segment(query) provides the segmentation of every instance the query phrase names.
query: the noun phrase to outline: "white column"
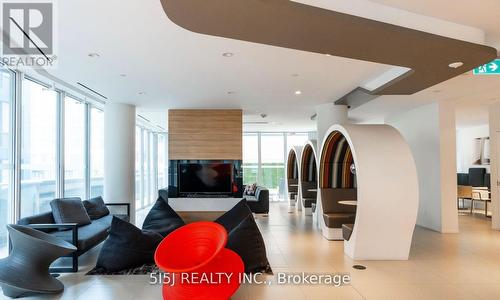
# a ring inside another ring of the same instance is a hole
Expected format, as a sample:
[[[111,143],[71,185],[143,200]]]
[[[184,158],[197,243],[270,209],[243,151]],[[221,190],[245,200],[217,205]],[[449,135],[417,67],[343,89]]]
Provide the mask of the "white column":
[[[500,115],[500,101],[491,105],[489,109],[489,121],[490,139],[491,181],[491,195],[492,203],[491,207],[492,215],[492,228],[500,231],[500,159],[500,118],[497,117]]]
[[[130,203],[131,215],[131,222],[135,223],[135,136],[136,114],[135,106],[126,104],[116,103],[107,103],[105,107],[104,138],[104,200],[107,202]]]
[[[332,103],[327,103],[316,106],[316,112],[317,132],[317,136],[318,150],[321,147],[325,133],[332,125],[337,124],[344,124],[348,123],[348,107],[345,105],[336,105]]]
[[[410,146],[417,169],[419,181],[419,208],[417,224],[424,227],[444,233],[458,233],[457,186],[456,163],[456,138],[455,107],[449,102],[438,102],[422,106],[410,111],[389,118],[386,122],[398,129]]]

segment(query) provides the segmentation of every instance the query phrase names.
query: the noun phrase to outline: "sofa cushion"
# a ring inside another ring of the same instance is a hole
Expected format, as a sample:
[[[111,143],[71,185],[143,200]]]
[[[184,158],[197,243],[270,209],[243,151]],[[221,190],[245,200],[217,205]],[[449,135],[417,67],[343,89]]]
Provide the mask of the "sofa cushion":
[[[39,214],[19,219],[17,223],[19,225],[25,225],[25,226],[33,224],[54,224],[55,222],[51,211],[48,212]],[[54,229],[37,229],[44,232],[50,232],[55,231]]]
[[[50,204],[55,223],[76,223],[80,226],[86,225],[91,223],[91,221],[80,198],[61,198],[59,199],[55,199],[50,202]]]
[[[255,221],[252,213],[243,199],[231,209],[215,221],[223,226],[228,232],[228,241],[226,247],[231,250],[235,251],[242,259],[244,263],[246,273],[265,272],[270,273],[272,272],[267,258],[264,240]]]
[[[143,230],[149,230],[157,233],[165,237],[170,233],[181,226],[185,225],[185,223],[182,219],[170,206],[162,197],[160,197],[147,215],[142,227]]]
[[[96,268],[102,268],[109,272],[115,272],[140,266],[147,263],[154,263],[153,259],[156,248],[163,238],[160,234],[151,231],[141,230],[133,225],[118,218],[113,217],[109,236],[104,243],[98,257]]]
[[[78,251],[84,251],[93,247],[106,239],[112,222],[113,216],[109,215],[102,218],[95,220],[90,224],[84,226],[78,227],[78,238],[77,247]],[[65,230],[52,233],[53,235],[62,239],[68,242],[72,243],[72,230]]]
[[[245,195],[246,202],[247,201],[251,201],[255,202],[258,201],[257,197],[253,196]]]
[[[101,196],[89,199],[82,202],[91,220],[93,220],[101,218],[110,214],[109,210],[105,204]]]
[[[343,224],[353,224],[355,220],[355,214],[353,213],[324,213],[323,216],[325,222],[327,227],[330,228],[341,228]]]

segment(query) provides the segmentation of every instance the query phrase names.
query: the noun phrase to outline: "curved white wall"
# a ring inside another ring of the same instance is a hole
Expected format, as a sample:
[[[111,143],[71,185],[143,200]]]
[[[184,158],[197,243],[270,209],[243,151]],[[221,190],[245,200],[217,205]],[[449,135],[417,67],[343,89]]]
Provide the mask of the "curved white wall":
[[[394,128],[388,125],[333,125],[326,133],[322,143],[321,151],[323,151],[325,141],[332,132],[339,131],[345,136],[351,148],[356,167],[358,202],[355,224],[350,240],[344,242],[344,252],[350,257],[357,260],[408,260],[409,253],[418,210],[418,178],[414,160],[409,147],[399,132]],[[321,222],[322,228],[326,227],[322,218],[318,218]],[[318,213],[322,214],[322,209]]]

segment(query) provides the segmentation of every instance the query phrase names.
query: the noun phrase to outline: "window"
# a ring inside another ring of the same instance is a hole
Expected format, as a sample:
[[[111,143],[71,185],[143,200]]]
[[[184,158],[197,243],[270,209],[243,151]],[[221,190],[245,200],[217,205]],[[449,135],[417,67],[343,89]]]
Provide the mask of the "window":
[[[152,203],[157,195],[157,176],[156,172],[157,162],[156,152],[157,148],[155,140],[156,140],[156,134],[149,132],[149,180],[150,184],[149,186],[150,190],[149,197],[147,203],[148,205]]]
[[[297,145],[303,145],[308,139],[308,133],[285,133],[281,132],[273,133],[255,133],[245,132],[243,136],[243,184],[252,184],[256,182],[260,185],[267,187],[270,191],[270,200],[275,201],[280,201],[284,200],[285,173],[285,164],[288,148]]]
[[[11,209],[13,201],[11,196],[12,184],[11,180],[12,176],[12,132],[11,117],[13,109],[14,97],[14,90],[15,76],[13,72],[0,68],[0,154],[0,259],[7,256],[8,235],[6,225],[11,221]]]
[[[302,146],[309,140],[308,135],[307,133],[288,133],[287,136],[287,149],[289,149],[293,146]]]
[[[91,107],[90,124],[90,197],[103,196],[104,174],[104,112],[96,107]]]
[[[24,80],[22,106],[22,123],[21,128],[22,132],[21,151],[21,217],[33,215],[50,209],[49,202],[56,197],[56,167],[57,163],[56,159],[57,139],[57,102],[58,96],[56,92],[30,80]]]
[[[259,157],[259,138],[257,133],[244,133],[243,138],[243,184],[247,185],[252,184],[258,182]]]
[[[135,151],[135,191],[136,209],[142,208],[141,207],[142,187],[141,183],[142,173],[142,167],[141,160],[142,162],[141,149],[142,151],[141,144],[142,139],[141,132],[141,128],[136,126],[136,130]]]
[[[79,197],[84,199],[86,195],[85,168],[86,161],[85,156],[86,156],[85,151],[86,146],[85,137],[86,126],[85,115],[85,104],[71,97],[65,97],[64,102],[64,188],[64,197]]]
[[[168,168],[167,151],[167,140],[166,142],[167,136],[164,134],[159,133],[158,136],[157,153],[158,159],[157,163],[158,163],[157,169],[158,179],[158,189],[166,188],[168,184],[167,181]]]
[[[150,167],[149,160],[149,135],[147,130],[143,128],[142,141],[142,150],[143,156],[142,154],[143,174],[142,178],[143,182],[142,184],[143,188],[142,203],[141,207],[144,207],[148,203],[150,189],[150,187],[149,189],[150,183],[149,178],[150,180],[149,171]]]
[[[276,201],[280,198],[280,194],[284,194],[285,174],[285,154],[284,135],[281,133],[261,133],[261,153],[262,185],[268,188],[270,192],[270,196]]]

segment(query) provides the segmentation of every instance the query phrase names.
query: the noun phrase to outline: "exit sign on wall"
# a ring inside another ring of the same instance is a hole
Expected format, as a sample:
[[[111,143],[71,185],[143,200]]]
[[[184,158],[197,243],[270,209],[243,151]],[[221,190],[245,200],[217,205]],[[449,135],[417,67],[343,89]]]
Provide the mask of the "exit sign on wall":
[[[500,59],[497,59],[493,61],[487,64],[486,64],[474,69],[473,72],[474,75],[500,75]]]

